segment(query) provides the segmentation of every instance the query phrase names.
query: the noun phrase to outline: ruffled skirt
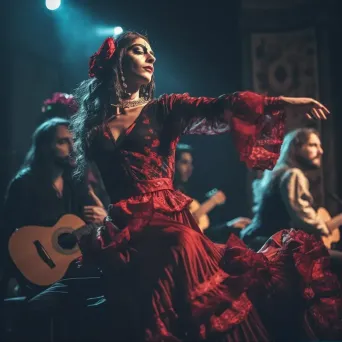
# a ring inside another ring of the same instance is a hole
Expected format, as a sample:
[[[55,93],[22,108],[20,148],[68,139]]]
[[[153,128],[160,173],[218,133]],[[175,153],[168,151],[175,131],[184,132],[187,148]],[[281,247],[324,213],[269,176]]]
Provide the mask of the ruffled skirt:
[[[300,231],[284,230],[271,237],[258,254],[247,248],[242,241],[232,235],[225,245],[215,244],[201,233],[191,215],[187,210],[171,214],[155,213],[147,220],[139,217],[130,221],[126,227],[119,231],[109,225],[105,234],[82,238],[80,245],[84,255],[83,262],[90,258],[96,260],[103,271],[106,287],[106,296],[110,306],[110,340],[127,341],[285,341],[337,340],[342,339],[342,309],[341,288],[335,276],[330,270],[328,253],[321,241]]]

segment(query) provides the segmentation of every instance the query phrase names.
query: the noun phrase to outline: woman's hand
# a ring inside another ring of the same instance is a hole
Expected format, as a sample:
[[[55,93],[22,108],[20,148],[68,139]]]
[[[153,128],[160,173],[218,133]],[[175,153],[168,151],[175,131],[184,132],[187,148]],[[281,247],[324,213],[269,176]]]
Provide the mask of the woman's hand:
[[[329,110],[322,104],[319,102],[311,98],[299,97],[285,97],[281,96],[280,99],[282,99],[287,104],[295,107],[296,113],[301,112],[306,115],[307,118],[312,119],[324,120],[327,119],[327,115],[330,114]]]

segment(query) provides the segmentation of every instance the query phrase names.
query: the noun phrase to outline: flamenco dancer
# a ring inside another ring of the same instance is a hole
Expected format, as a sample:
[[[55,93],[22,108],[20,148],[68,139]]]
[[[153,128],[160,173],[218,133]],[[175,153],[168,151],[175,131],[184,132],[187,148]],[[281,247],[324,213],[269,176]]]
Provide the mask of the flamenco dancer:
[[[265,247],[257,253],[247,248],[241,240],[232,236],[225,245],[213,243],[202,234],[187,208],[191,199],[173,188],[175,150],[181,134],[203,134],[210,135],[231,132],[242,161],[252,168],[271,169],[277,160],[284,133],[284,112],[287,107],[296,106],[296,111],[315,119],[325,119],[329,111],[320,103],[311,98],[269,97],[246,91],[223,95],[217,98],[191,97],[187,94],[174,94],[153,98],[155,85],[153,75],[156,58],[146,37],[134,32],[126,32],[117,39],[107,38],[101,47],[90,59],[89,79],[81,83],[76,93],[80,108],[72,123],[77,153],[77,174],[82,174],[88,161],[93,161],[97,164],[111,201],[109,216],[103,226],[80,240],[84,264],[95,260],[102,269],[111,317],[110,340],[159,341],[294,341],[325,339],[332,340],[342,336],[340,285],[330,270],[328,253],[320,240],[303,232],[292,230],[284,230],[271,237]]]

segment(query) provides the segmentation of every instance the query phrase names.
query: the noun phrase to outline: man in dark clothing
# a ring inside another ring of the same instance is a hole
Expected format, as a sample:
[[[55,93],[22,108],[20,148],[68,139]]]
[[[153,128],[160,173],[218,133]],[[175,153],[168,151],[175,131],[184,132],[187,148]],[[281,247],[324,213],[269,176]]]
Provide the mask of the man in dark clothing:
[[[32,145],[27,155],[23,166],[10,183],[6,197],[5,203],[4,220],[5,224],[3,232],[4,238],[7,242],[14,230],[30,225],[49,227],[55,225],[59,218],[66,214],[73,214],[78,216],[88,223],[93,223],[97,225],[101,225],[107,213],[98,197],[94,194],[93,190],[88,188],[86,181],[78,181],[72,178],[72,173],[74,165],[72,136],[68,128],[69,121],[59,118],[53,118],[40,125],[34,133]],[[72,263],[63,279],[59,282],[46,289],[32,284],[21,275],[7,256],[6,278],[13,277],[17,279],[22,294],[29,298],[28,310],[41,313],[42,317],[48,313],[62,313],[70,309],[77,310],[90,304],[88,298],[98,298],[103,301],[100,277],[102,273],[94,266],[81,267],[77,262]]]

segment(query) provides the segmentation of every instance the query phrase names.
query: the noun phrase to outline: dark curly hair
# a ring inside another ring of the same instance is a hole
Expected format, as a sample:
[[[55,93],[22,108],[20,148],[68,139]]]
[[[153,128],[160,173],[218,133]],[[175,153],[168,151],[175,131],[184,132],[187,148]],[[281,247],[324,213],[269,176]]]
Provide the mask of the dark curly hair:
[[[75,176],[79,178],[84,175],[87,162],[87,138],[92,129],[101,124],[111,114],[110,105],[111,101],[118,102],[125,97],[125,93],[120,76],[122,75],[123,57],[125,56],[127,49],[135,39],[141,38],[149,42],[147,37],[136,32],[129,31],[122,34],[115,39],[115,52],[110,61],[110,66],[101,75],[101,77],[94,77],[82,82],[76,90],[74,95],[79,106],[79,110],[71,119],[71,129],[73,133],[75,141],[75,149],[77,166],[75,170]],[[151,81],[148,85],[143,85],[140,89],[140,95],[149,100],[154,97],[155,85],[153,77]]]

